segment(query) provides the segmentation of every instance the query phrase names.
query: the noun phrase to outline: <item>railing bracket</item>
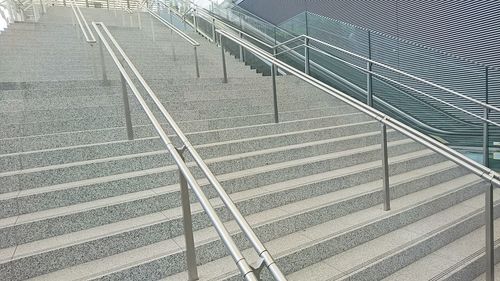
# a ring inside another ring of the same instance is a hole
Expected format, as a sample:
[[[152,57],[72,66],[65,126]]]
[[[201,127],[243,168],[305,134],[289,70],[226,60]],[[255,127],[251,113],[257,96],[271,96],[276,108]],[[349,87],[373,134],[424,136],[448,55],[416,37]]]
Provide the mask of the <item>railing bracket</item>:
[[[259,259],[254,266],[250,266],[254,274],[257,278],[259,281],[262,280],[261,275],[262,271],[266,266],[265,260],[263,258],[259,258]]]

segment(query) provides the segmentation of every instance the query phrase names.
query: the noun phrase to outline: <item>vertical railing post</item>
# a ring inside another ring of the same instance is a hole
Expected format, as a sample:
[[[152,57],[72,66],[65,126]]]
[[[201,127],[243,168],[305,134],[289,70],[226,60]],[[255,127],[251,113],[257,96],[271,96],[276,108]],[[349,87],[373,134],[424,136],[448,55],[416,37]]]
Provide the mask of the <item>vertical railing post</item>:
[[[104,57],[103,46],[102,46],[103,44],[101,40],[99,40],[100,57],[101,63],[102,76],[103,80],[103,84],[107,84],[108,82],[105,63]]]
[[[188,184],[185,177],[179,169],[180,188],[182,207],[183,219],[184,233],[186,248],[186,260],[188,272],[188,280],[190,281],[199,280],[198,275],[196,261],[196,256],[192,223],[192,217],[190,205]],[[185,160],[183,154],[186,148],[180,148],[182,149],[177,149],[183,161]]]
[[[309,48],[309,39],[306,35],[304,42],[304,63],[305,71],[304,69],[305,74],[309,75],[310,73],[310,69]]]
[[[172,30],[170,29],[171,45],[173,60],[176,61],[176,52],[174,40],[174,35]]]
[[[200,74],[199,67],[198,57],[197,46],[194,46],[194,52],[195,62],[196,72],[197,78],[200,78]]]
[[[216,32],[215,19],[212,19],[212,30],[213,38],[212,36],[213,43],[217,44],[215,43],[217,43],[216,40]]]
[[[198,28],[197,13],[197,8],[195,5],[193,12],[193,23],[195,30],[195,32],[198,32]]]
[[[382,123],[381,126],[381,141],[382,175],[383,198],[384,200],[384,211],[390,210],[390,197],[389,174],[388,156],[387,139],[387,128],[386,124]]]
[[[32,8],[33,10],[34,22],[37,22],[40,17],[38,10],[36,7],[36,6],[34,2],[35,1],[31,1]]]
[[[219,34],[220,39],[221,51],[222,57],[223,75],[223,83],[227,83],[228,81],[226,65],[225,55],[225,51],[223,43],[223,38],[222,34]]]
[[[13,3],[11,1],[7,1],[8,8],[10,16],[9,19],[9,23],[14,23],[16,20],[16,13],[14,11]]]
[[[122,26],[125,27],[125,15],[123,7],[123,2],[121,5],[121,12]]]
[[[42,14],[46,14],[47,10],[46,12],[46,7],[43,1],[41,0],[40,0],[40,4],[42,12]]]
[[[486,232],[485,239],[486,271],[486,281],[495,281],[495,270],[494,247],[494,212],[493,193],[494,187],[491,182],[487,187],[485,194],[485,228]]]
[[[150,17],[151,29],[152,33],[152,37],[153,43],[155,40],[156,42],[155,37],[154,22],[152,16]]]
[[[483,162],[484,166],[489,167],[489,126],[488,122],[484,121],[483,122]],[[489,102],[489,70],[487,66],[485,69],[485,76],[486,80],[485,89],[485,103],[488,104]],[[484,109],[483,107],[483,116],[485,120],[489,120],[489,109],[485,107]]]
[[[274,62],[273,60],[271,63],[271,64],[272,83],[273,97],[273,99],[274,119],[275,123],[279,123],[278,101],[277,94],[276,78],[277,74],[277,68]],[[273,48],[273,56],[276,57],[276,48]]]
[[[72,21],[72,24],[74,28],[76,27],[75,18],[75,16],[73,12],[71,17]]]
[[[122,97],[124,105],[124,111],[126,124],[127,136],[129,140],[133,140],[134,138],[132,123],[131,118],[130,108],[128,96],[127,89],[126,81],[123,75],[123,74],[120,73],[122,88]]]
[[[373,88],[372,81],[373,83],[372,76],[372,64],[369,60],[367,63],[367,104],[371,107],[373,107]],[[372,60],[371,59],[371,33],[372,32],[368,31],[368,59]]]
[[[242,45],[239,45],[239,60],[242,62],[244,62],[244,50]],[[243,38],[243,36],[242,32],[239,32],[239,37],[242,38]]]
[[[139,30],[142,30],[142,24],[140,15],[140,11],[137,11],[137,15],[138,23]]]
[[[494,222],[493,191],[494,187],[491,182],[485,193],[485,227],[486,233],[485,233],[486,277],[486,281],[491,281],[495,280],[495,270],[494,247]],[[483,163],[486,167],[490,167],[489,158],[489,123],[483,120]],[[487,66],[485,69],[485,79],[486,83],[485,88],[485,103],[488,104],[489,100],[489,70]],[[489,121],[489,109],[485,107],[484,109],[484,119]]]

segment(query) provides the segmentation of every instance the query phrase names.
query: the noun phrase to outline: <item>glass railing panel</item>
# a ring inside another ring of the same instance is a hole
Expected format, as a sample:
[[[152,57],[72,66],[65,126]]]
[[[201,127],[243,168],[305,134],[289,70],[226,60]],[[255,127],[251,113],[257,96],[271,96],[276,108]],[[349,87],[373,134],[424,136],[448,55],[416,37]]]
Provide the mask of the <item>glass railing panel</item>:
[[[488,68],[488,102],[500,108],[500,95],[495,93],[500,93],[500,69],[496,68]],[[490,156],[490,166],[496,170],[500,170],[500,128],[494,128],[490,128],[490,148],[491,152],[489,156]],[[491,112],[490,117],[495,123],[500,123],[500,112]]]
[[[374,60],[486,103],[486,84],[491,91],[499,92],[500,78],[498,71],[490,71],[488,82],[486,78],[485,67],[468,62],[413,43],[363,29],[310,13],[301,13],[281,24],[278,29],[256,17],[247,16],[240,12],[240,17],[232,18],[237,12],[225,13],[232,23],[244,22],[240,25],[247,32],[267,42],[274,40],[278,43],[293,38],[295,34],[308,34],[313,37],[365,57],[370,57]],[[378,100],[374,105],[379,109],[450,145],[482,156],[482,121],[477,117],[483,115],[483,107],[449,92],[379,66],[373,66],[372,70],[386,78],[373,77],[373,92]],[[310,50],[310,75],[346,92],[359,100],[366,101],[367,74],[358,68],[367,69],[366,61],[354,58],[340,51],[315,44],[310,44],[321,51]],[[299,47],[293,51],[279,54],[278,58],[304,72],[304,50],[295,43],[287,47]],[[490,126],[490,147],[494,151],[493,140],[500,130],[494,126]],[[499,104],[500,98],[490,95],[488,102],[492,104]],[[259,59],[246,55],[247,64],[257,63]],[[334,59],[322,53],[326,51],[344,62]],[[500,114],[492,113],[492,119],[500,119]],[[490,159],[495,155],[491,152]],[[235,53],[238,47],[234,45]]]
[[[278,25],[281,28],[291,33],[299,35],[302,34],[306,34],[306,27],[305,23],[306,21],[305,16],[306,18],[305,12],[298,14],[284,22]]]

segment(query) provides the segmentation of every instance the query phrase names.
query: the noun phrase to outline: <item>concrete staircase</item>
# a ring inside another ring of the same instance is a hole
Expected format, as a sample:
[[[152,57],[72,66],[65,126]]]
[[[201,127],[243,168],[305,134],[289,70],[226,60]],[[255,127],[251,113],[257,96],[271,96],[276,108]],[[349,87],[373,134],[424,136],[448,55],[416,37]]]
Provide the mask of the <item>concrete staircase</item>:
[[[483,212],[485,183],[459,166],[392,130],[388,130],[392,202],[390,211],[382,211],[380,126],[376,121],[290,76],[277,77],[280,124],[273,123],[271,81],[228,56],[229,83],[222,83],[220,50],[192,31],[187,32],[199,42],[200,79],[196,78],[192,48],[157,22],[142,14],[142,30],[123,22],[120,14],[97,9],[82,9],[88,20],[103,20],[230,195],[290,280],[473,280],[484,271]],[[0,36],[1,63],[0,68],[0,280],[186,280],[185,250],[177,169],[137,102],[130,96],[135,139],[127,141],[118,73],[113,68],[110,59],[106,58],[109,84],[102,84],[98,46],[90,47],[76,36],[68,8],[51,7],[39,24],[16,23]],[[241,280],[238,271],[201,207],[192,195],[193,225],[200,280]],[[257,260],[256,254],[201,172],[187,156],[191,169],[245,255],[252,263]],[[264,280],[271,280],[268,272],[264,271]]]

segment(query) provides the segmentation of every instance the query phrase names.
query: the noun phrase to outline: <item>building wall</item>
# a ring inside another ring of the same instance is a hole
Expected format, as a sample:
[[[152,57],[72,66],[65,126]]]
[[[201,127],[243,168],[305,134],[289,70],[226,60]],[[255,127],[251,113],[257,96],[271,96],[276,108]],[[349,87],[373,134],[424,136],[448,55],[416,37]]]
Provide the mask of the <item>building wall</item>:
[[[246,0],[241,2],[240,6],[273,23],[278,24],[302,12],[307,11],[383,33],[405,39],[447,52],[483,64],[500,68],[500,1],[496,0]]]

